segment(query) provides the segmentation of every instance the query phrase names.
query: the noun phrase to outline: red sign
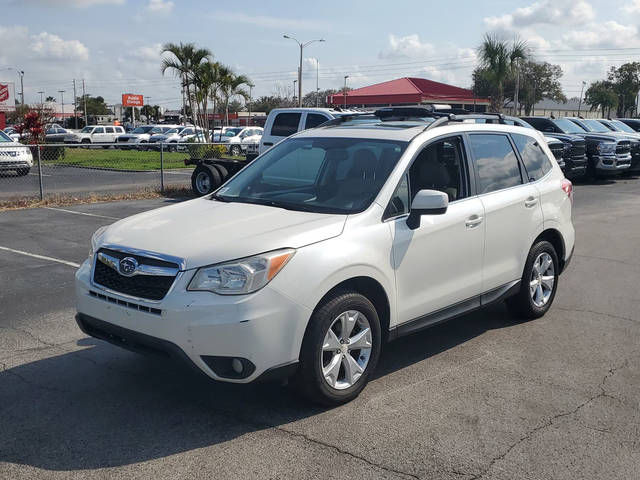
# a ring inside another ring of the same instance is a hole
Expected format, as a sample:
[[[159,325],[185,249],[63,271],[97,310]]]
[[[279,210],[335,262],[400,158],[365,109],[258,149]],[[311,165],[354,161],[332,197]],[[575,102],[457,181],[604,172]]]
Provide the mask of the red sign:
[[[125,107],[140,107],[144,106],[144,99],[143,95],[129,94],[122,94],[122,105]]]
[[[5,102],[9,97],[9,85],[7,84],[0,84],[0,102]]]

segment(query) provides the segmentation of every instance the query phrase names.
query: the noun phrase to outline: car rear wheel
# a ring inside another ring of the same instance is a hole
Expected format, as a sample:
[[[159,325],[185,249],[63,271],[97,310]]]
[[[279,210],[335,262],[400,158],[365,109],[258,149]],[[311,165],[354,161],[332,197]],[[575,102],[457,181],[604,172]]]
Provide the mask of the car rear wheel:
[[[558,282],[559,266],[557,254],[552,244],[546,241],[540,241],[532,247],[527,258],[519,292],[514,296],[507,299],[507,306],[511,314],[517,317],[530,319],[539,318],[547,312],[554,300]]]
[[[364,296],[357,292],[344,290],[333,294],[322,302],[313,314],[304,337],[299,358],[299,367],[293,379],[293,385],[297,391],[311,401],[327,405],[338,405],[355,399],[366,385],[375,369],[381,348],[381,335],[379,317],[373,304]]]
[[[201,196],[206,195],[212,192],[221,184],[221,180],[219,172],[212,166],[201,164],[197,166],[192,175],[192,188],[195,193]]]
[[[241,147],[237,145],[233,145],[235,146],[232,146],[230,151],[232,156],[240,156],[242,152],[241,149]]]

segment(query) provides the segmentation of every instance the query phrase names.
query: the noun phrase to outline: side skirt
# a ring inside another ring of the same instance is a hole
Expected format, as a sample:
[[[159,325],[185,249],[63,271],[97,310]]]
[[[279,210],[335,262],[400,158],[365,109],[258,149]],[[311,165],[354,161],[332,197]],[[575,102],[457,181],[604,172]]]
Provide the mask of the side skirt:
[[[520,289],[521,283],[520,279],[509,283],[453,305],[417,318],[396,326],[389,330],[389,341],[436,325],[468,313],[483,307],[503,300],[516,294]]]

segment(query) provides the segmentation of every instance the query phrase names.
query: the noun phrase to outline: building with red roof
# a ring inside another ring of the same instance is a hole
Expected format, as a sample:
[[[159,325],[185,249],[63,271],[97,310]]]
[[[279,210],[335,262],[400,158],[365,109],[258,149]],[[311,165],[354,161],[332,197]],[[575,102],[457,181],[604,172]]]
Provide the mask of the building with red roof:
[[[342,106],[360,106],[364,107],[415,104],[447,104],[454,108],[464,108],[471,111],[482,112],[486,111],[489,104],[489,99],[475,97],[472,90],[454,86],[426,79],[413,77],[405,77],[388,81],[345,92],[346,96],[342,93],[337,93],[329,96],[328,101],[331,105]]]

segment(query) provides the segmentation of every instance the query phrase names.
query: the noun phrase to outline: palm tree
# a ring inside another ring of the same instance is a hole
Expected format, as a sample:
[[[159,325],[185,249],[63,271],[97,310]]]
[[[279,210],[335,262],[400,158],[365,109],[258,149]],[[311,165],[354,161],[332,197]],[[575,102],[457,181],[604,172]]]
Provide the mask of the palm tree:
[[[163,74],[168,70],[173,70],[177,76],[181,77],[183,86],[186,90],[189,106],[192,113],[194,112],[192,104],[191,87],[193,86],[195,78],[195,71],[202,62],[210,60],[212,55],[210,50],[196,47],[195,43],[184,43],[180,42],[179,44],[171,43],[166,43],[162,48],[162,53],[168,53],[172,56],[162,58],[162,63],[161,70]]]
[[[504,103],[504,85],[507,79],[513,74],[515,65],[519,61],[527,60],[529,56],[529,48],[525,41],[515,38],[510,44],[495,34],[485,34],[483,41],[478,50],[481,66],[487,78],[493,85],[494,92],[491,96],[491,108],[498,113],[503,107]]]
[[[199,112],[202,104],[203,119],[202,126],[204,130],[206,140],[209,141],[208,104],[209,99],[214,101],[214,113],[215,111],[215,101],[217,97],[217,92],[223,79],[221,72],[222,67],[218,62],[206,61],[199,64],[194,71],[194,84],[195,90],[194,95]]]
[[[229,103],[232,98],[237,96],[241,97],[246,101],[249,97],[249,93],[243,87],[244,85],[249,86],[251,83],[250,79],[244,75],[236,75],[231,68],[222,66],[220,67],[221,82],[219,87],[225,106],[225,123],[229,124]]]

